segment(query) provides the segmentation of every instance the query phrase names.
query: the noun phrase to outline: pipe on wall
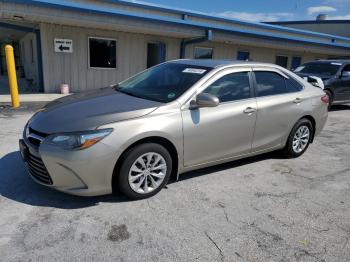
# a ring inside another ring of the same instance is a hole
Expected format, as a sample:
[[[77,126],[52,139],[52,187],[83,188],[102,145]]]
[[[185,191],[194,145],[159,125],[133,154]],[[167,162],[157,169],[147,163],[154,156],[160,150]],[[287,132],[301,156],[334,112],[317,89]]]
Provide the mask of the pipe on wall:
[[[209,29],[207,30],[206,31],[206,36],[202,37],[195,38],[189,39],[183,39],[180,46],[180,59],[184,59],[186,54],[186,46],[190,44],[203,43],[201,42],[212,41],[213,39],[213,31]]]

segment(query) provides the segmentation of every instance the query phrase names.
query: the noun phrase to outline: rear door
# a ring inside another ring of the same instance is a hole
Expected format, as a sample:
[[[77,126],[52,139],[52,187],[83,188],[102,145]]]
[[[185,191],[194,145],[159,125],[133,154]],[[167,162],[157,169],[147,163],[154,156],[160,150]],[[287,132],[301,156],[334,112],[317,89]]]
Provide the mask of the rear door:
[[[253,95],[251,83],[251,69],[230,69],[219,73],[198,90],[198,93],[209,93],[218,97],[221,103],[216,107],[194,109],[190,110],[187,103],[182,110],[184,141],[184,162],[185,166],[192,166],[234,157],[234,156],[247,154],[251,152],[251,148],[256,116],[256,101]]]
[[[304,98],[302,90],[304,85],[286,75],[282,72],[276,69],[254,68],[255,84],[255,93],[257,100],[257,117],[252,149],[254,152],[267,150],[272,148],[279,147],[284,143],[290,131],[299,118],[303,115],[303,108]]]

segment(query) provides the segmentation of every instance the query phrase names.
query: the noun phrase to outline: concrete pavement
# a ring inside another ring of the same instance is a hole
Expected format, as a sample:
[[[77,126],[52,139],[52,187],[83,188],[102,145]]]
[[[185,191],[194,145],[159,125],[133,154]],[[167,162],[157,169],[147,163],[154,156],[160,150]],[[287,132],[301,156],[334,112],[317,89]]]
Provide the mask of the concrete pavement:
[[[107,196],[90,198],[72,197],[35,184],[26,173],[18,151],[18,139],[26,122],[35,110],[33,106],[23,110],[0,109],[0,247],[1,261],[229,261],[350,261],[350,106],[338,106],[331,112],[326,128],[300,159],[281,159],[278,154],[269,154],[205,169],[183,175],[180,181],[171,184],[152,199],[132,202],[128,201],[122,196]]]

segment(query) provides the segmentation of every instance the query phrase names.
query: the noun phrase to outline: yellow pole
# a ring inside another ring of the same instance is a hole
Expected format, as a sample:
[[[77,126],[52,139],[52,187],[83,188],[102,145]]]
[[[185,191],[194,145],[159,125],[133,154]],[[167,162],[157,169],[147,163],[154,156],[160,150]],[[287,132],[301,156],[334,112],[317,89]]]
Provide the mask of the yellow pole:
[[[16,108],[20,106],[18,91],[18,86],[17,81],[15,64],[13,47],[10,45],[6,45],[5,48],[6,59],[8,75],[12,104],[13,107]]]

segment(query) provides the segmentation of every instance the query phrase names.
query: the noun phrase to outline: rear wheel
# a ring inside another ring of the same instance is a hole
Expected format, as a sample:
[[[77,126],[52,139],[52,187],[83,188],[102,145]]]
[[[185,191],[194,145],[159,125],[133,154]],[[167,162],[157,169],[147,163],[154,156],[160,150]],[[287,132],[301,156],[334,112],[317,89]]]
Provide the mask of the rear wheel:
[[[172,160],[170,155],[166,148],[158,144],[152,143],[145,143],[132,148],[125,154],[118,177],[118,189],[129,198],[135,200],[147,198],[157,194],[168,182],[172,169]]]
[[[329,99],[328,110],[330,110],[332,106],[333,100],[334,99],[333,96],[332,92],[328,90],[324,90],[324,91],[327,95]]]
[[[314,130],[312,123],[307,119],[300,119],[293,128],[290,134],[286,145],[284,149],[284,153],[286,157],[293,158],[295,158],[301,156],[307,149],[313,136]]]

